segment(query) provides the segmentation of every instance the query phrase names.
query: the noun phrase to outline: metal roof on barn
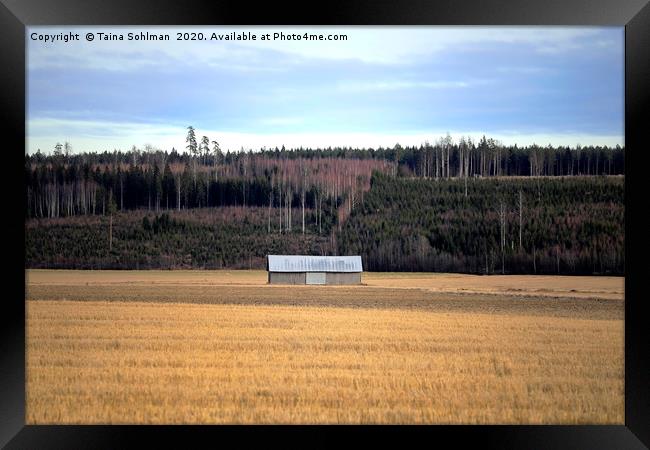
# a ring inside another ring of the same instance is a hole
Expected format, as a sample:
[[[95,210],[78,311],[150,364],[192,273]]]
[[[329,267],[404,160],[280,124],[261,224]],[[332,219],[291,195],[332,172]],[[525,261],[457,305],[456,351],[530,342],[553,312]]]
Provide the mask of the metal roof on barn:
[[[268,255],[268,262],[267,267],[269,272],[363,272],[361,256],[316,256],[294,255]]]

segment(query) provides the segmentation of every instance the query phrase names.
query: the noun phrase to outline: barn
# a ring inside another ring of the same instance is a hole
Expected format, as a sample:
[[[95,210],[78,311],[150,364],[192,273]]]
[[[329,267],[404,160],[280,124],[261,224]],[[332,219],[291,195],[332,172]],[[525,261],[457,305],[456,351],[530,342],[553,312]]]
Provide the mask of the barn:
[[[267,255],[268,284],[287,284],[336,285],[361,284],[362,262],[360,256],[316,256],[294,255]]]

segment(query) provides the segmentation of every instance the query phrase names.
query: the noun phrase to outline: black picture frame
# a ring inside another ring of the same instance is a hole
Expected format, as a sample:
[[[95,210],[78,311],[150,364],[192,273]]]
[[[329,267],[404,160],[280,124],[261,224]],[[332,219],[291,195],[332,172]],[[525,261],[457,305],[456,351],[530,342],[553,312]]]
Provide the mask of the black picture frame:
[[[224,435],[235,434],[239,445],[253,442],[258,439],[280,439],[281,427],[250,427],[192,426],[25,426],[25,290],[24,249],[18,244],[21,237],[24,243],[24,197],[14,188],[21,183],[23,160],[18,148],[25,145],[25,27],[35,25],[399,25],[568,25],[625,26],[625,144],[626,148],[625,225],[625,425],[615,426],[578,425],[574,426],[449,426],[383,427],[291,427],[291,441],[337,445],[340,439],[331,437],[329,431],[350,435],[361,435],[381,440],[401,438],[404,433],[429,444],[452,440],[455,447],[470,444],[500,448],[643,449],[650,445],[650,373],[648,337],[643,313],[643,280],[650,265],[643,260],[648,241],[648,224],[642,178],[650,150],[643,147],[646,127],[641,118],[649,115],[650,45],[650,6],[646,0],[622,1],[610,0],[522,0],[509,2],[505,0],[463,1],[458,0],[389,2],[376,0],[319,3],[307,2],[286,9],[270,1],[255,6],[239,1],[160,0],[104,2],[100,0],[0,0],[1,113],[6,130],[4,159],[9,159],[2,178],[3,189],[0,193],[6,211],[4,240],[5,268],[2,275],[13,288],[4,292],[0,347],[0,444],[9,448],[132,448],[138,444],[187,447],[189,442],[200,438],[209,446],[224,444]],[[283,432],[282,443],[287,445],[287,435]]]

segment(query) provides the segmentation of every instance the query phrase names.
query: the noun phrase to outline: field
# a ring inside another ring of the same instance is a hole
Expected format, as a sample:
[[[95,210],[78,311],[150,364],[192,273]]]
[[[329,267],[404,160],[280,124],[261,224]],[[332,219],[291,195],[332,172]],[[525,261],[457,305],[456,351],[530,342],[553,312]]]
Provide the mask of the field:
[[[265,271],[26,271],[27,300],[27,424],[76,423],[502,423],[624,424],[624,375],[623,277],[481,276],[442,274],[365,273],[362,287],[267,286]]]

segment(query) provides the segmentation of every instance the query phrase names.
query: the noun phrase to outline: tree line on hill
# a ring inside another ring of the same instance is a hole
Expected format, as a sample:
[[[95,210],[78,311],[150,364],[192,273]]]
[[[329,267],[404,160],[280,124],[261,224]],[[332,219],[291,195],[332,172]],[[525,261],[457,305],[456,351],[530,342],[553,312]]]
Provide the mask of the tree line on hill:
[[[378,159],[400,164],[392,166],[394,171],[401,170],[402,174],[427,178],[467,176],[523,176],[616,175],[624,174],[625,166],[624,147],[593,146],[540,146],[535,144],[530,146],[504,145],[496,139],[483,137],[476,142],[471,138],[462,137],[456,142],[449,134],[431,143],[427,141],[418,146],[403,146],[398,143],[391,147],[365,148],[339,147],[315,148],[265,148],[222,152],[217,141],[212,141],[205,135],[198,144],[193,126],[188,128],[186,153],[174,149],[168,152],[145,145],[144,150],[134,147],[129,151],[72,153],[72,148],[69,143],[57,143],[51,155],[39,151],[27,157],[34,164],[51,163],[57,160],[80,166],[87,163],[93,166],[149,166],[156,161],[166,160],[172,165],[192,165],[196,162],[198,166],[238,165],[239,160],[258,156],[276,160],[336,158],[351,159]]]
[[[414,175],[427,178],[475,177],[502,176],[559,176],[592,175],[613,175],[624,174],[624,149],[619,146],[613,148],[596,146],[583,147],[579,145],[574,148],[531,145],[526,147],[504,146],[494,139],[482,137],[476,145],[471,139],[461,138],[456,144],[448,134],[433,145],[426,143],[418,148],[393,149],[399,152],[399,159]]]
[[[601,147],[505,147],[493,140],[482,138],[477,146],[468,139],[462,139],[456,144],[448,135],[433,145],[426,143],[419,147],[402,147],[398,145],[391,149],[277,149],[223,154],[215,141],[212,151],[208,146],[208,138],[204,137],[200,146],[190,140],[188,154],[155,150],[143,151],[70,154],[59,143],[53,155],[34,154],[25,156],[26,217],[58,217],[82,214],[105,214],[111,196],[119,211],[141,208],[152,210],[244,205],[284,209],[290,215],[292,205],[297,204],[317,208],[325,202],[334,203],[345,217],[368,188],[370,173],[375,170],[395,175],[428,178],[459,178],[502,176],[552,176],[624,174],[624,149]],[[285,217],[285,225],[292,222]]]

